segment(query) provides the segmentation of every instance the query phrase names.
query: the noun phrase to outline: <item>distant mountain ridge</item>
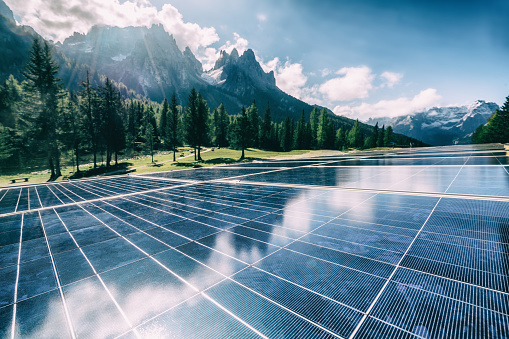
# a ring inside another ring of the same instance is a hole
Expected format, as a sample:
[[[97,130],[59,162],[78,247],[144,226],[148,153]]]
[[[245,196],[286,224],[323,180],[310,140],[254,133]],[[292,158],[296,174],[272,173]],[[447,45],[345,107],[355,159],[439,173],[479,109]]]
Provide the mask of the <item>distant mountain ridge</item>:
[[[394,132],[399,133],[421,140],[426,143],[433,145],[467,144],[471,142],[471,136],[477,127],[485,124],[493,112],[500,107],[495,103],[478,100],[468,106],[450,107],[435,107],[423,112],[391,118],[371,118],[366,122],[371,125],[378,123],[392,126]]]

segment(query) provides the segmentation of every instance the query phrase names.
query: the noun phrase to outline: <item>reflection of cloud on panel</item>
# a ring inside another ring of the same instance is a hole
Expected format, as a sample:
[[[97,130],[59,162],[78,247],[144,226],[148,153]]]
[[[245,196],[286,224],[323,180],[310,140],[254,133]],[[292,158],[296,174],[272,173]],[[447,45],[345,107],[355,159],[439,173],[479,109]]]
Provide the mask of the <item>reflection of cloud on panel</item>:
[[[305,193],[298,196],[297,198],[289,200],[284,210],[283,222],[283,226],[288,228],[293,229],[304,232],[308,232],[310,229],[310,214],[313,208],[310,206]]]

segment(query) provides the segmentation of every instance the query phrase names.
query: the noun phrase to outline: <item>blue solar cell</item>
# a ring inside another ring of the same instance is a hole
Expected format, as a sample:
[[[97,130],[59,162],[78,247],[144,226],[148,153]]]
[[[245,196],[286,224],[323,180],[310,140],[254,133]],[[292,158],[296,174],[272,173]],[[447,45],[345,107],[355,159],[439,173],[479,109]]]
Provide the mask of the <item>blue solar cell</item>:
[[[44,258],[24,263],[19,266],[19,277],[17,297],[18,300],[23,300],[54,289],[57,287],[53,266],[50,257],[42,257]]]
[[[79,249],[75,249],[57,254],[53,254],[53,257],[61,284],[66,285],[91,276],[95,274],[93,270],[88,262]]]
[[[70,332],[61,300],[60,293],[56,290],[34,297],[18,303],[16,313],[16,319],[15,332],[19,337],[26,338],[43,338],[41,337],[55,338],[70,337]]]
[[[306,321],[304,317],[300,317],[293,313],[249,290],[231,281],[225,281],[207,291],[208,295],[225,307],[230,311],[269,338],[283,337],[290,338],[335,338],[332,334],[328,332],[319,324]]]
[[[508,171],[496,163],[506,163],[505,152],[484,146],[460,146],[440,148],[384,151],[297,161],[255,163],[137,176],[123,176],[14,187],[0,191],[0,281],[0,337],[10,336],[13,314],[17,313],[16,333],[21,337],[67,337],[70,333],[55,275],[59,277],[75,336],[104,337],[168,336],[187,337],[341,337],[346,338],[509,337],[509,259]],[[238,183],[212,182],[213,178],[240,179]],[[17,308],[13,307],[18,267],[19,273]],[[267,171],[283,165],[288,168],[272,172]],[[498,195],[480,199],[475,194]],[[447,191],[447,198],[433,194]],[[455,193],[470,194],[469,200]],[[193,181],[167,180],[171,177]],[[324,165],[305,167],[322,161]]]
[[[116,238],[110,240],[83,247],[83,251],[90,261],[97,272],[101,272],[109,270],[143,258],[146,255],[128,243],[125,239],[120,238]]]
[[[0,284],[0,308],[10,304],[14,303],[14,295],[16,284],[17,266],[13,265],[2,269],[0,269],[0,281],[2,281],[2,284]]]
[[[283,249],[255,264],[257,267],[325,296],[361,311],[365,311],[369,306],[385,283],[385,279],[347,268],[317,259]]]
[[[325,297],[302,288],[296,285],[254,268],[248,268],[233,276],[234,280],[247,287],[265,296],[271,300],[299,315],[306,318],[319,325],[344,337],[348,337],[353,331],[356,325],[361,320],[361,313],[353,309]]]

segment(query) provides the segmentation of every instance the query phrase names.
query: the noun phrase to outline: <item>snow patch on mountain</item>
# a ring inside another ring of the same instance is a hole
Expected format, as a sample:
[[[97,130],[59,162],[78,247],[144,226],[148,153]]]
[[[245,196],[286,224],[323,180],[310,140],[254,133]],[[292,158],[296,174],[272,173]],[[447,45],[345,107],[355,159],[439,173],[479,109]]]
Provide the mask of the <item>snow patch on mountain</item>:
[[[226,81],[226,79],[221,79],[223,72],[223,66],[217,69],[213,69],[207,72],[205,72],[201,74],[201,78],[209,84],[212,85],[220,85]]]
[[[112,60],[117,61],[121,61],[126,59],[127,57],[127,55],[125,55],[121,53],[113,57],[111,57]]]

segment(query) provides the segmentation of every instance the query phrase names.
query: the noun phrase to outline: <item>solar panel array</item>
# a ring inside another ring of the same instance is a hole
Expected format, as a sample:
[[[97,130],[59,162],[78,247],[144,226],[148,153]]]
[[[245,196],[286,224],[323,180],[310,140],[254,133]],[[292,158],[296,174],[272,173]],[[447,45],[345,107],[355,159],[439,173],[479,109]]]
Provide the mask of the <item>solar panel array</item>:
[[[0,338],[39,337],[57,338],[92,337],[150,338],[157,337],[216,338],[225,337],[358,338],[509,338],[509,177],[506,152],[497,145],[429,148],[283,161],[275,160],[189,170],[2,188],[0,198]]]

